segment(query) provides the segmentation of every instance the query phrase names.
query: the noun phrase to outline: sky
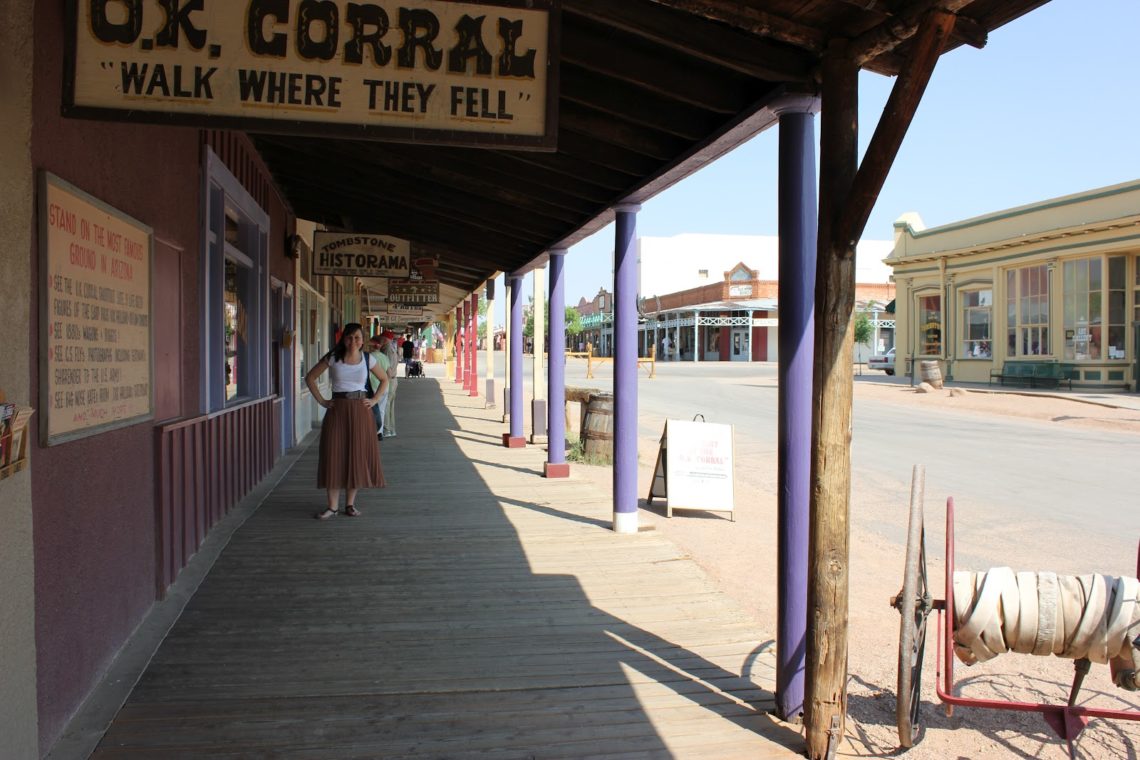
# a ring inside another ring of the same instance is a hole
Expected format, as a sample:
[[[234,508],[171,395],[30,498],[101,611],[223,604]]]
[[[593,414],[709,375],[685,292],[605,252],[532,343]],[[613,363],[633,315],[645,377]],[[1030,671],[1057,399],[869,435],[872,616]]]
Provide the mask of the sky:
[[[941,57],[865,228],[864,239],[891,240],[894,221],[906,211],[918,212],[928,228],[1051,198],[1140,178],[1140,48],[1135,31],[1140,28],[1140,0],[1055,0],[991,33],[984,49],[962,46]],[[636,220],[640,236],[668,236],[685,233],[777,234],[777,128],[772,128],[643,204]],[[565,262],[566,300],[571,305],[603,288],[612,290],[613,225],[572,247]],[[865,150],[895,79],[865,72],[860,74],[859,152]],[[496,324],[503,324],[504,298],[496,298]],[[522,289],[528,298],[534,289],[528,275]],[[815,125],[818,155],[819,118]]]

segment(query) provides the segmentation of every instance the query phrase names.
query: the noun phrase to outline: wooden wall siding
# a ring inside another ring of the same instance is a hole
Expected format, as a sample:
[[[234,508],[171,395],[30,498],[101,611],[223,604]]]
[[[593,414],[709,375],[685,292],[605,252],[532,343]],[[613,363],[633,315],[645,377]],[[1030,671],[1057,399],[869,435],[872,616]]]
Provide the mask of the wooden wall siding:
[[[265,476],[281,452],[280,429],[280,399],[273,397],[226,409],[221,412],[180,421],[156,428],[156,596],[160,600],[201,544],[209,530]]]
[[[248,138],[243,133],[221,130],[201,130],[202,142],[213,150],[221,159],[224,164],[250,194],[261,208],[268,209],[270,186],[269,171]]]

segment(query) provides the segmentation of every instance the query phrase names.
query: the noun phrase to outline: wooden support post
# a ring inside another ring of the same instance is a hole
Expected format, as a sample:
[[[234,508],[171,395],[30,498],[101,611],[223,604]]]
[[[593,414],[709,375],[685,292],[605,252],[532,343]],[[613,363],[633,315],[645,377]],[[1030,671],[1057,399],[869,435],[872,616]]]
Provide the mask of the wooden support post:
[[[855,270],[854,246],[836,241],[836,226],[855,175],[857,162],[858,68],[848,54],[844,40],[834,41],[824,56],[822,70],[821,149],[816,290],[814,390],[812,429],[812,453],[806,677],[804,715],[808,758],[817,760],[827,757],[829,744],[841,738],[846,708],[848,613],[850,456],[850,427],[853,390],[851,372]],[[838,720],[839,734],[832,732],[833,720]]]
[[[824,57],[822,71],[821,152],[816,312],[810,536],[805,721],[808,758],[819,760],[828,756],[829,745],[842,739],[845,714],[848,643],[850,465],[854,302],[855,288],[855,247],[942,50],[953,29],[955,16],[938,9],[928,12],[918,31],[912,56],[896,82],[861,166],[857,168],[858,64],[845,40],[833,41]]]
[[[911,122],[940,55],[954,28],[956,16],[938,9],[928,13],[919,27],[914,43],[913,54],[897,78],[855,178],[840,217],[836,237],[853,245],[860,237]]]

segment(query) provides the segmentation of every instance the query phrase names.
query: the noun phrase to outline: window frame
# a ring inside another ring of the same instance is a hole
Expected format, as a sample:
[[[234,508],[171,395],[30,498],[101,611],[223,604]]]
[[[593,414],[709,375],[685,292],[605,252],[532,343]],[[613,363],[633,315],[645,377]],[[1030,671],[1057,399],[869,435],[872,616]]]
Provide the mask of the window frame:
[[[1005,327],[1006,359],[1054,357],[1051,338],[1052,310],[1052,266],[1043,262],[1005,269],[1005,306],[1006,314]],[[1024,339],[1034,334],[1038,337],[1036,344],[1042,349],[1036,352],[1022,350]],[[1036,275],[1044,285],[1044,290],[1033,291],[1033,280]],[[1032,314],[1035,307],[1038,313],[1039,321],[1029,321],[1025,312]],[[1022,294],[1022,283],[1028,281],[1028,294]],[[1014,339],[1012,352],[1009,343],[1011,333]]]
[[[1127,273],[1129,255],[1125,253],[1102,253],[1094,255],[1067,259],[1061,263],[1063,289],[1062,302],[1063,356],[1065,361],[1084,362],[1126,362],[1128,351],[1128,297],[1129,287]],[[1109,345],[1109,337],[1117,330],[1122,345],[1115,349]],[[1119,321],[1113,321],[1113,306],[1114,294],[1119,303]],[[1092,267],[1094,262],[1098,265],[1097,286],[1094,290]],[[1089,344],[1087,351],[1078,352],[1077,348],[1082,341]],[[1091,312],[1094,296],[1097,313]],[[1119,268],[1113,272],[1113,262],[1119,263]],[[1079,271],[1082,266],[1086,268],[1086,272]],[[1109,355],[1119,352],[1117,356]]]
[[[994,290],[992,282],[977,282],[962,286],[958,290],[959,315],[960,319],[961,352],[960,359],[971,361],[993,361],[994,311]],[[987,337],[983,339],[974,339],[970,337],[970,314],[984,312],[986,316]],[[973,294],[979,294],[984,292],[989,292],[989,304],[973,306],[967,304],[968,297]],[[984,353],[974,354],[972,344],[982,343],[989,344]]]
[[[945,297],[939,288],[931,289],[915,290],[914,295],[914,309],[916,332],[916,356],[942,358],[945,350],[945,321],[944,317]],[[938,299],[937,315],[938,331],[937,345],[925,339],[926,333],[930,332],[929,325],[933,324],[933,320],[927,320],[926,314],[928,310],[922,302],[929,299]],[[937,352],[931,352],[926,349],[933,345],[937,346]]]
[[[268,241],[270,229],[270,217],[209,147],[204,149],[203,198],[205,229],[200,267],[201,287],[201,328],[200,412],[211,413],[267,396],[272,385],[269,331],[269,310]],[[226,325],[226,262],[238,268],[236,276],[245,312],[245,336],[236,358],[240,385],[236,393],[228,393],[226,371],[228,365]]]

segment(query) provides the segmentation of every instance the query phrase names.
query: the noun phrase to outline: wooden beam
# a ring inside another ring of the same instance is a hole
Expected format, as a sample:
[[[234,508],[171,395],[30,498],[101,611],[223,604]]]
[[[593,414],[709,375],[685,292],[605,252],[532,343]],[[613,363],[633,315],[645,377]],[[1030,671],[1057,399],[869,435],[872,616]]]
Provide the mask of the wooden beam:
[[[638,126],[600,111],[563,101],[559,110],[559,129],[589,135],[596,139],[621,148],[632,153],[643,155],[662,162],[670,160],[692,143],[657,130]]]
[[[352,229],[371,232],[380,231],[398,237],[435,246],[458,247],[485,255],[489,261],[497,262],[517,251],[534,251],[536,256],[542,250],[547,238],[532,237],[524,238],[445,215],[424,213],[414,203],[357,196],[335,196],[330,188],[307,186],[306,190],[294,190],[289,196],[300,217],[323,223],[329,221],[328,208],[337,208],[354,221]]]
[[[466,224],[476,235],[480,229],[484,236],[498,234],[504,240],[515,240],[541,249],[544,244],[578,225],[592,213],[594,206],[587,207],[563,219],[535,213],[519,215],[515,206],[508,202],[494,200],[494,193],[462,192],[454,188],[404,177],[393,171],[373,170],[362,164],[360,153],[347,147],[337,148],[326,146],[322,156],[328,172],[312,173],[310,159],[299,161],[276,155],[273,148],[263,143],[266,155],[274,158],[275,172],[282,182],[288,184],[290,174],[301,177],[296,197],[321,198],[325,206],[342,207],[351,197],[371,209],[363,216],[374,220],[385,219],[390,225],[395,218],[401,225],[420,218],[439,220],[438,224]],[[359,224],[363,217],[358,213],[353,216]]]
[[[698,16],[730,25],[754,35],[771,39],[805,49],[814,54],[822,53],[825,47],[826,34],[822,31],[752,7],[736,0],[651,0],[657,3]]]
[[[813,760],[828,758],[829,746],[841,742],[845,717],[848,644],[850,461],[852,397],[853,314],[855,285],[854,247],[838,241],[834,231],[855,174],[858,157],[858,66],[849,56],[844,40],[834,40],[823,57],[821,72],[821,135],[813,397],[809,574],[804,719],[807,756]]]
[[[726,115],[740,112],[756,97],[747,85],[755,81],[699,61],[664,55],[660,49],[650,50],[645,42],[635,38],[615,39],[612,31],[607,35],[604,26],[581,20],[566,18],[563,22],[564,43],[561,54],[562,60],[578,66],[634,85],[669,99]]]
[[[815,60],[811,54],[798,48],[750,35],[734,27],[728,27],[644,0],[563,0],[562,13],[581,16],[663,46],[691,57],[767,81],[804,82],[811,80]]]
[[[546,154],[528,151],[515,151],[514,153],[494,154],[501,159],[502,171],[511,173],[520,172],[530,180],[536,181],[544,176],[548,185],[557,185],[562,182],[587,184],[591,189],[591,198],[600,193],[606,198],[612,198],[614,191],[628,187],[629,177],[624,173],[594,164],[587,165],[567,155],[559,154]],[[575,190],[575,195],[585,200],[585,196]]]
[[[974,0],[922,0],[908,5],[903,11],[864,33],[850,43],[853,60],[861,67],[869,61],[893,50],[916,34],[923,21],[931,12],[938,11],[953,14],[970,4]]]
[[[594,208],[595,204],[564,195],[556,190],[549,195],[555,199],[565,199],[563,205],[549,201],[544,191],[551,188],[536,185],[528,188],[520,187],[518,182],[508,177],[488,177],[484,171],[461,171],[450,161],[424,161],[408,151],[392,151],[388,145],[370,143],[346,144],[340,147],[326,146],[320,153],[326,158],[336,156],[339,163],[351,159],[352,165],[363,167],[363,176],[372,176],[426,193],[431,197],[450,202],[449,197],[460,201],[466,195],[478,199],[477,203],[491,202],[516,210],[523,210],[539,219],[562,225],[574,222]]]
[[[914,44],[912,58],[898,76],[854,181],[836,232],[840,239],[853,245],[860,237],[907,131],[937,62],[954,27],[956,17],[951,13],[939,9],[927,13]]]
[[[307,191],[299,191],[290,197],[324,198],[324,204],[345,207],[350,201],[370,211],[352,213],[359,231],[384,231],[397,226],[405,226],[416,220],[427,222],[430,227],[443,229],[446,225],[463,226],[470,230],[466,237],[495,237],[541,248],[544,243],[572,227],[574,222],[560,223],[550,220],[525,219],[525,224],[520,223],[520,216],[512,214],[510,207],[489,202],[478,202],[468,194],[429,192],[420,185],[412,187],[393,179],[355,178],[343,172],[344,184],[321,177],[309,177]]]
[[[662,162],[640,155],[631,153],[594,138],[590,135],[567,130],[559,133],[559,152],[587,165],[594,164],[631,176],[630,185],[660,169]]]
[[[429,150],[391,151],[390,147],[371,143],[373,150],[363,150],[359,152],[360,160],[379,171],[390,171],[411,181],[422,181],[433,187],[463,191],[495,199],[511,206],[564,222],[572,221],[591,211],[608,197],[607,193],[582,182],[577,186],[590,192],[585,196],[572,191],[568,186],[552,186],[549,182],[534,176],[539,170],[509,171],[503,160],[488,156],[485,150],[464,154],[462,159]]]
[[[706,111],[667,99],[630,84],[579,68],[563,61],[560,73],[560,98],[566,102],[583,105],[639,125],[652,128],[693,142],[704,138],[723,120]]]
[[[855,246],[930,75],[954,24],[954,14],[934,9],[921,24],[912,60],[900,75],[861,166],[857,171],[858,63],[842,41],[835,42],[823,59],[822,80],[820,196],[816,304],[815,403],[813,407],[813,455],[809,561],[809,606],[805,719],[808,758],[818,760],[828,757],[829,745],[841,740],[846,710],[850,534],[850,467],[854,293],[855,289]]]

